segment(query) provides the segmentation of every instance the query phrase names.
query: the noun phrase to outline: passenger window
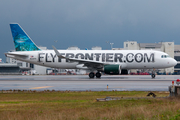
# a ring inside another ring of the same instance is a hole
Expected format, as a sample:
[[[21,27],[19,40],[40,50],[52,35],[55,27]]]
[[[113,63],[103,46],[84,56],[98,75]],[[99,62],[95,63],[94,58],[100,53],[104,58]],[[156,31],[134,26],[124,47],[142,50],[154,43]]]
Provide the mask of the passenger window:
[[[168,55],[162,55],[161,58],[167,58],[171,56]]]

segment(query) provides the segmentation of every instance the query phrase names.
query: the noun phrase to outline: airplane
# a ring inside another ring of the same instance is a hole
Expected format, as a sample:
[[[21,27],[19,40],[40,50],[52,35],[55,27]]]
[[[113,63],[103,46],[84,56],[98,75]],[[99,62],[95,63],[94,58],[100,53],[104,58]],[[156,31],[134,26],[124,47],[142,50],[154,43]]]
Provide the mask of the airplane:
[[[53,50],[41,50],[31,39],[18,23],[11,23],[10,26],[15,47],[15,52],[9,52],[5,53],[6,57],[8,57],[22,61],[34,64],[53,68],[64,69],[83,69],[92,71],[89,74],[89,78],[94,78],[96,75],[96,78],[101,78],[101,73],[103,72],[106,74],[115,75],[124,74],[128,74],[128,70],[133,69],[148,69],[152,70],[152,75],[151,73],[152,78],[155,78],[155,70],[158,69],[162,69],[170,67],[174,67],[177,63],[177,61],[173,58],[172,58],[166,53],[160,51],[150,50],[58,50],[53,46]]]

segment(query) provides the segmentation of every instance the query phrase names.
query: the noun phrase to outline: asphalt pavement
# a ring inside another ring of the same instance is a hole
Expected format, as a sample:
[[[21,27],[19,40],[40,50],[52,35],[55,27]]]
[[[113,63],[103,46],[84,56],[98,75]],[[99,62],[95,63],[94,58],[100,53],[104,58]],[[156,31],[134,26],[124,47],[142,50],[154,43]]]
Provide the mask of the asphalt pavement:
[[[63,91],[67,90],[74,91],[84,91],[88,90],[95,91],[110,91],[114,90],[121,91],[168,91],[168,86],[172,84],[172,80],[173,81],[180,79],[180,76],[176,75],[157,75],[155,79],[152,79],[150,75],[118,75],[112,76],[108,75],[104,75],[99,79],[97,78],[91,79],[86,75],[33,75],[35,76],[28,75],[30,76],[23,75],[25,76],[19,75],[1,75],[0,78],[0,90],[30,90],[56,90]]]

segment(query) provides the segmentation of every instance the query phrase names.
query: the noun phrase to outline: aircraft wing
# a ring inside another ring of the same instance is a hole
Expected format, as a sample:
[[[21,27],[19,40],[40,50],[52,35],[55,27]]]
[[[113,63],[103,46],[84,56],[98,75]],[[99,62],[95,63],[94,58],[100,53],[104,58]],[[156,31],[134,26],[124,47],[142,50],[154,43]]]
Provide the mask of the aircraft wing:
[[[95,68],[96,69],[104,67],[103,66],[108,64],[108,63],[96,61],[86,60],[73,58],[69,58],[62,56],[54,46],[52,46],[56,54],[59,58],[63,58],[69,60],[71,62],[78,62],[80,64],[84,64],[84,66],[86,66],[90,68]]]

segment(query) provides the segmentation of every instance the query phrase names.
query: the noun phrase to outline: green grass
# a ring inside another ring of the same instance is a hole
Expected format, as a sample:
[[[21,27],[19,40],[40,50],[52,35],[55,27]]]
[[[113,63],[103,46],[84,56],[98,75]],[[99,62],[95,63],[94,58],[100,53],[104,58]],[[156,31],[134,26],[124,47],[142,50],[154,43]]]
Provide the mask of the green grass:
[[[149,92],[133,91],[113,91],[109,92],[105,91],[97,92],[70,92],[66,91],[62,92],[53,92],[49,91],[43,92],[24,92],[20,91],[17,93],[4,93],[0,92],[0,120],[22,120],[26,119],[33,120],[31,119],[47,120],[51,119],[56,120],[72,119],[83,120],[97,120],[112,120],[127,119],[134,120],[132,119],[138,120],[136,119],[142,120],[146,119],[149,120],[153,119],[165,120],[169,119],[172,120],[176,120],[180,119],[180,98],[145,98],[137,99],[137,97],[145,97]],[[104,98],[107,96],[124,98],[122,100],[99,102],[96,101],[96,98]],[[153,92],[159,97],[165,97],[170,94],[163,92]]]

